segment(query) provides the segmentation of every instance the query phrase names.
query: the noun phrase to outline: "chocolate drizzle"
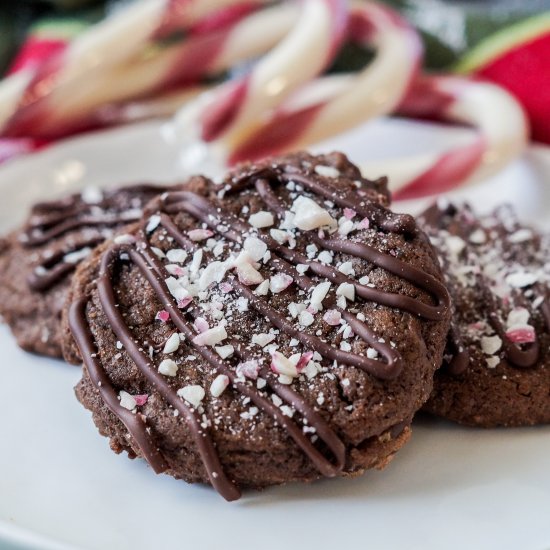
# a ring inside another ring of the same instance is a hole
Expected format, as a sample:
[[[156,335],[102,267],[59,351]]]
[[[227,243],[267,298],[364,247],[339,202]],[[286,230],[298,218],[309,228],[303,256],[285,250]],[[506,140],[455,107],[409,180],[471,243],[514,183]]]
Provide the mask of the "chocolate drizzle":
[[[264,364],[260,371],[267,384],[263,391],[237,376],[233,359],[249,360],[250,354],[237,340],[229,340],[235,349],[234,358],[223,359],[211,348],[192,342],[198,333],[192,322],[200,314],[193,304],[182,306],[172,296],[165,281],[170,275],[152,249],[146,228],[149,214],[158,215],[159,225],[187,252],[207,251],[185,236],[170,216],[184,212],[205,224],[235,246],[236,252],[242,247],[244,238],[253,228],[247,223],[224,209],[221,202],[215,202],[190,191],[174,191],[163,195],[150,203],[134,244],[113,244],[103,253],[97,287],[101,306],[116,336],[151,385],[185,420],[193,436],[210,482],[229,501],[239,497],[239,490],[224,472],[208,429],[201,424],[198,411],[179,397],[174,389],[165,380],[140,343],[135,340],[118,307],[114,287],[114,274],[119,263],[130,261],[147,281],[168,313],[172,322],[188,343],[216,373],[227,376],[234,391],[246,397],[287,432],[322,476],[337,476],[344,469],[346,455],[344,442],[323,417],[290,387],[279,382]],[[298,272],[295,265],[304,264],[316,275],[336,283],[352,282],[360,298],[408,312],[428,320],[444,319],[450,301],[445,287],[433,276],[406,264],[394,257],[366,245],[322,238],[313,231],[306,233],[315,243],[327,250],[335,250],[361,258],[400,277],[432,295],[436,305],[429,305],[420,300],[367,287],[352,280],[331,267],[309,259],[299,252],[277,242],[266,232],[258,231],[256,236],[266,244],[271,253],[268,264],[271,269],[291,275],[296,284],[306,292],[317,285],[311,278]],[[324,305],[338,310],[357,336],[378,352],[382,359],[372,359],[360,352],[350,352],[335,348],[318,336],[297,328],[267,301],[230,274],[225,280],[237,295],[247,299],[250,306],[286,334],[298,340],[305,348],[317,351],[325,358],[359,368],[373,376],[387,380],[397,378],[403,367],[403,360],[398,351],[382,340],[357,316],[337,306],[334,298],[326,297]],[[85,298],[71,305],[70,326],[92,381],[111,410],[124,422],[144,458],[159,472],[169,468],[151,442],[145,423],[135,421],[129,422],[125,411],[116,400],[116,393],[94,355],[93,337],[87,322]],[[351,194],[320,186],[310,178],[291,177],[283,172],[263,170],[257,174],[248,174],[246,182],[241,181],[228,190],[232,192],[256,185],[259,195],[280,218],[286,208],[273,191],[271,185],[291,180],[299,182],[313,194],[331,198],[337,205],[346,206],[354,201]],[[363,215],[372,217],[382,230],[412,235],[417,231],[408,216],[393,215],[377,204],[366,199],[353,207]],[[294,419],[284,415],[268,396],[270,391],[297,411],[319,438],[315,445]]]
[[[51,288],[73,272],[87,251],[105,240],[112,232],[112,228],[137,221],[142,217],[141,205],[168,188],[149,185],[137,185],[128,188],[110,192],[96,203],[90,204],[86,203],[79,194],[59,200],[39,203],[34,206],[28,223],[20,239],[21,244],[26,248],[35,248],[61,238],[68,233],[86,229],[90,229],[89,236],[81,235],[76,243],[71,243],[62,250],[47,249],[41,252],[41,259],[35,266],[33,271],[27,278],[28,287],[34,291],[45,292]],[[111,199],[118,193],[131,193],[139,203],[140,208],[125,208],[113,207]],[[74,260],[67,259],[72,255],[78,255],[79,252],[83,253]]]

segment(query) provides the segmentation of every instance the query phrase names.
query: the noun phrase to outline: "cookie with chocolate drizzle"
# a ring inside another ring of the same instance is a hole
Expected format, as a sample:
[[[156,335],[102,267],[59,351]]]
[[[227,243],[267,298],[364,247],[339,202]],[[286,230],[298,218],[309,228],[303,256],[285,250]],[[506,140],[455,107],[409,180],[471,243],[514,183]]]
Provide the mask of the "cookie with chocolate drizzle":
[[[90,188],[79,194],[70,196],[60,200],[40,203],[34,206],[24,226],[8,235],[0,246],[0,314],[9,325],[20,347],[28,351],[53,357],[61,357],[60,333],[61,329],[61,313],[73,273],[78,263],[88,255],[94,247],[112,235],[116,229],[141,218],[143,205],[165,189],[148,185],[139,185],[105,192]]]
[[[477,216],[470,207],[443,203],[432,206],[420,218],[420,224],[430,237],[440,256],[453,303],[454,312],[443,367],[435,376],[434,391],[424,410],[467,425],[486,427],[544,424],[550,422],[550,237],[519,223],[511,207],[502,206],[489,215]]]
[[[211,483],[228,501],[239,498],[241,488],[260,488],[281,483],[362,473],[367,468],[383,468],[409,437],[411,418],[430,395],[433,374],[440,363],[450,320],[449,297],[432,247],[411,216],[393,213],[386,207],[389,197],[384,180],[373,182],[361,178],[359,171],[341,153],[315,157],[300,153],[237,168],[219,185],[197,176],[183,190],[164,194],[148,206],[144,219],[131,230],[98,248],[77,270],[66,315],[65,357],[72,362],[84,361],[83,377],[76,389],[77,398],[91,412],[100,433],[110,438],[111,449],[146,459],[156,473],[164,472],[187,481]]]

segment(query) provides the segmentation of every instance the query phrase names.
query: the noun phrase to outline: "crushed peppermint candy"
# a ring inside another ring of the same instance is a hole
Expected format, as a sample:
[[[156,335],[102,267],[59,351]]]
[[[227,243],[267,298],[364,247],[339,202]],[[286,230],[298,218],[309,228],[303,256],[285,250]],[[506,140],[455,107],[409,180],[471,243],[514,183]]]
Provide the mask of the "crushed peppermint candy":
[[[339,177],[341,174],[339,170],[331,166],[321,165],[316,165],[314,169],[316,173],[324,177],[335,178]]]
[[[159,320],[162,322],[166,322],[170,319],[170,315],[168,311],[164,310],[160,310],[162,311],[157,312],[155,319]]]
[[[319,284],[312,288],[310,300],[310,304],[318,311],[323,309],[323,301],[326,297],[331,287],[331,282],[329,281],[319,283]]]
[[[134,395],[133,397],[135,401],[137,406],[142,406],[146,404],[148,400],[149,396],[148,394],[141,394],[137,395]]]
[[[193,325],[196,331],[200,333],[202,333],[206,331],[210,328],[210,326],[208,322],[205,318],[201,317],[197,317],[194,321]]]
[[[176,302],[179,309],[185,309],[193,300],[194,299],[190,296],[188,296]]]
[[[314,354],[314,352],[310,351],[302,354],[301,355],[298,360],[296,364],[296,368],[299,374],[302,370],[304,370],[311,360]]]
[[[505,280],[508,285],[515,288],[522,288],[533,285],[538,281],[538,277],[536,273],[531,273],[523,271],[518,271],[508,275]]]
[[[291,234],[287,231],[279,229],[271,229],[270,231],[270,235],[274,240],[280,244],[283,244],[287,242],[292,238]]]
[[[344,208],[343,214],[344,212],[344,217],[349,220],[352,220],[357,214],[355,210],[348,208]]]
[[[292,361],[281,353],[277,351],[272,353],[271,370],[277,374],[286,376],[290,378],[298,377],[299,373],[297,368],[296,363]]]
[[[236,372],[239,377],[244,377],[248,378],[252,380],[256,380],[258,376],[260,365],[257,360],[249,360],[240,363],[237,365]]]
[[[518,307],[511,310],[508,315],[506,323],[507,328],[509,329],[519,325],[524,325],[528,324],[530,316],[529,312],[526,308]]]
[[[174,360],[170,359],[164,359],[160,364],[158,368],[159,373],[163,374],[163,375],[172,377],[176,376],[178,370],[178,366]]]
[[[226,344],[228,345],[220,346],[216,346],[215,349],[218,354],[222,359],[226,359],[226,358],[231,356],[234,352],[234,346],[230,344]]]
[[[188,254],[185,250],[181,249],[171,249],[166,252],[166,257],[170,262],[177,263],[181,263],[185,262],[188,256]]]
[[[326,265],[328,265],[332,264],[333,258],[333,253],[327,250],[323,250],[325,251],[320,252],[317,258],[320,262]]]
[[[204,269],[201,274],[199,278],[198,283],[199,290],[205,290],[214,283],[220,283],[225,276],[227,269],[227,264],[224,262],[215,261],[208,264]]]
[[[227,333],[224,325],[220,325],[217,326],[204,331],[199,334],[193,338],[193,343],[197,345],[201,345],[214,346],[227,338]]]
[[[313,324],[315,319],[313,315],[310,311],[304,310],[299,313],[298,318],[299,324],[305,327],[307,327]]]
[[[502,348],[502,339],[497,335],[493,336],[483,336],[481,339],[481,347],[483,352],[488,355],[493,355]]]
[[[326,312],[323,316],[323,320],[328,324],[332,326],[337,326],[341,323],[342,317],[340,311],[332,309]]]
[[[172,276],[164,280],[169,291],[173,297],[177,300],[183,300],[189,296],[189,292],[185,285],[184,281],[176,278]]]
[[[336,296],[342,296],[351,301],[355,301],[355,288],[353,284],[349,283],[341,283],[338,287],[336,291]]]
[[[233,262],[233,268],[236,269],[238,278],[241,283],[248,286],[253,285],[257,285],[263,282],[264,278],[260,272],[256,268],[258,264],[250,257],[249,253],[243,250]]]
[[[469,236],[469,241],[474,244],[482,244],[486,242],[487,238],[485,232],[481,229],[476,229],[476,230],[472,232]]]
[[[200,405],[205,396],[205,390],[199,385],[189,385],[177,390],[177,394],[181,397],[186,401],[196,408]]]
[[[286,274],[282,273],[278,273],[270,277],[269,288],[272,293],[279,293],[283,291],[289,287],[293,283],[294,279],[290,276]]]
[[[136,398],[125,391],[120,391],[119,394],[120,406],[130,411],[132,411],[136,408],[137,404]]]
[[[532,343],[536,341],[536,335],[534,327],[530,325],[524,324],[526,325],[515,325],[506,330],[505,334],[507,339],[512,343],[521,344]]]
[[[210,392],[213,397],[218,397],[222,395],[222,394],[228,386],[230,381],[227,375],[219,374],[213,381],[210,388]]]
[[[369,229],[370,227],[370,222],[369,218],[366,217],[362,219],[357,226],[358,229]]]
[[[316,202],[309,198],[302,195],[294,200],[291,210],[294,214],[293,222],[296,227],[303,230],[311,230],[328,226],[332,226],[336,223],[328,211],[320,207]]]
[[[173,353],[178,350],[181,340],[179,334],[176,332],[169,337],[164,346],[163,353],[165,354],[169,354]]]
[[[195,242],[199,242],[207,239],[214,235],[213,231],[206,229],[195,229],[188,231],[188,236],[191,241]]]
[[[262,333],[258,334],[253,334],[252,337],[252,344],[258,345],[259,346],[263,348],[264,347],[271,343],[276,338],[275,334],[267,333]]]
[[[247,237],[244,242],[243,248],[249,255],[252,260],[257,262],[262,260],[267,251],[267,245],[263,241],[256,237]]]
[[[249,222],[253,227],[258,228],[263,228],[272,226],[274,223],[274,218],[272,213],[268,211],[259,211],[249,217]]]
[[[355,226],[354,222],[350,220],[347,220],[340,224],[339,223],[338,233],[342,236],[346,236],[351,232],[354,230]]]
[[[466,247],[466,243],[461,237],[453,235],[446,236],[446,246],[448,251],[454,256],[459,256]]]
[[[270,285],[270,281],[269,280],[265,280],[259,284],[256,288],[254,292],[255,294],[260,296],[264,296],[268,294]]]
[[[528,241],[533,238],[533,233],[531,229],[523,228],[525,229],[520,229],[515,232],[508,237],[509,241],[513,243],[520,243]]]
[[[159,225],[161,221],[161,217],[158,215],[152,215],[149,219],[145,229],[146,232],[149,233],[153,232]]]
[[[338,271],[345,275],[349,276],[353,276],[355,275],[355,271],[353,267],[353,263],[350,261],[346,261],[348,262],[344,262],[338,266]]]

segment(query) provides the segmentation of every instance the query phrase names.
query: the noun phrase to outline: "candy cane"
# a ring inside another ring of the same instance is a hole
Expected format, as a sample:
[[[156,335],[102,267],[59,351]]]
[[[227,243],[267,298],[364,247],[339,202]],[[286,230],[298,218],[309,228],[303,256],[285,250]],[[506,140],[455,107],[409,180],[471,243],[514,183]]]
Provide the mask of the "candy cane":
[[[261,118],[265,112],[276,107],[295,90],[319,74],[333,58],[343,39],[347,18],[347,4],[341,0],[305,0],[300,17],[291,32],[270,52],[261,59],[248,74],[227,83],[203,97],[200,101],[182,109],[175,127],[178,137],[191,141],[198,139],[222,143],[229,151],[253,132],[254,128],[261,125]],[[194,136],[190,131],[191,127],[195,132]]]
[[[348,32],[351,39],[365,46],[375,46],[376,56],[366,69],[356,75],[326,77],[315,80],[301,89],[287,102],[272,112],[264,124],[229,152],[228,160],[230,164],[243,160],[259,158],[267,155],[305,147],[353,127],[370,118],[391,112],[401,101],[417,73],[422,57],[422,46],[417,34],[404,20],[385,7],[372,3],[355,3],[352,8]]]
[[[364,173],[371,176],[388,175],[395,199],[408,199],[435,193],[445,192],[457,186],[475,182],[494,174],[524,150],[528,140],[528,123],[524,112],[519,104],[508,92],[493,84],[450,76],[425,76],[417,80],[399,109],[400,113],[407,116],[427,118],[472,126],[476,131],[475,138],[470,143],[439,154],[398,161],[393,160],[382,163],[366,163],[362,168]]]
[[[125,62],[137,55],[152,41],[174,28],[192,30],[193,26],[209,28],[204,21],[214,12],[222,10],[226,19],[231,19],[230,12],[245,5],[252,7],[263,5],[268,0],[249,0],[245,2],[233,0],[143,0],[92,28],[75,39],[64,51],[36,70],[27,70],[5,80],[0,87],[0,127],[4,136],[16,136],[30,134],[37,122],[56,112],[63,102],[55,99],[55,94],[64,88],[74,82],[80,84],[85,83],[112,67]]]
[[[473,142],[441,154],[363,166],[366,175],[388,174],[399,199],[447,190],[465,180],[469,182],[486,177],[501,168],[523,149],[528,135],[525,115],[512,97],[496,86],[454,77],[415,77],[423,54],[417,33],[400,17],[386,7],[370,2],[354,2],[349,10],[344,0],[304,0],[299,19],[296,6],[288,3],[253,12],[268,0],[147,0],[85,34],[38,72],[24,70],[0,84],[0,126],[5,119],[4,135],[22,136],[31,128],[33,135],[61,135],[91,127],[173,112],[178,103],[195,98],[179,112],[172,127],[173,135],[184,147],[183,159],[188,170],[205,155],[223,164],[301,148],[348,129],[372,117],[392,112],[399,104],[400,114],[469,125],[477,129]],[[376,48],[376,57],[360,74],[317,77],[333,58],[346,34],[353,41]],[[249,73],[198,96],[201,79],[270,50]],[[184,27],[188,35],[181,43],[151,52],[155,40]]]
[[[85,82],[80,79],[60,87],[48,97],[48,101],[55,101],[56,109],[50,109],[40,117],[32,119],[32,135],[53,139],[97,126],[102,117],[95,111],[100,110],[114,111],[119,103],[137,102],[141,103],[148,98],[166,94],[175,89],[182,90],[181,97],[189,99],[184,89],[206,77],[229,69],[237,63],[254,57],[268,50],[283,38],[295,19],[299,8],[294,4],[286,4],[256,12],[245,9],[235,12],[227,27],[205,33],[205,29],[176,45],[161,49],[157,52],[134,62],[105,69],[93,79],[87,77]]]

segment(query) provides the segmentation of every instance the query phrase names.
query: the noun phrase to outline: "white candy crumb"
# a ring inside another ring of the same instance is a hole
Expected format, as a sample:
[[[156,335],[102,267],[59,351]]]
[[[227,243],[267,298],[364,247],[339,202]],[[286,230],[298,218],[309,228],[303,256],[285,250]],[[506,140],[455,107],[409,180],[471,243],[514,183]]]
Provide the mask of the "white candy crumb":
[[[340,284],[336,291],[337,296],[343,296],[351,301],[355,301],[355,288],[353,284],[349,283],[344,283]]]
[[[225,375],[221,374],[216,377],[212,383],[210,388],[210,392],[213,397],[219,397],[225,390],[229,384],[229,378]]]
[[[261,211],[255,214],[254,214],[249,217],[249,222],[253,227],[258,228],[262,228],[272,226],[274,223],[274,218],[272,213],[267,211]]]
[[[161,219],[159,215],[152,215],[149,219],[146,228],[146,232],[149,233],[153,232],[158,226],[160,223]]]
[[[295,215],[293,222],[296,227],[303,230],[311,230],[326,226],[333,226],[336,222],[329,213],[329,212],[320,207],[316,202],[309,198],[304,196],[300,196],[294,200],[291,210]]]
[[[223,359],[224,359],[230,356],[234,353],[234,346],[229,344],[227,345],[214,347],[219,356]]]
[[[221,342],[227,338],[227,333],[225,327],[221,324],[202,332],[193,338],[193,342],[197,345],[202,345],[213,346]]]
[[[176,263],[181,263],[185,262],[188,256],[187,252],[185,250],[181,249],[173,249],[167,251],[166,254],[167,259],[171,262]]]
[[[133,396],[128,393],[124,391],[120,391],[119,393],[120,403],[121,407],[122,407],[130,411],[132,411],[136,408],[137,404],[137,403]]]
[[[163,374],[163,375],[172,377],[176,376],[178,370],[178,366],[173,359],[164,359],[160,364],[158,368],[159,373]]]
[[[177,394],[189,403],[195,407],[198,407],[202,401],[205,395],[205,390],[201,386],[197,385],[188,385],[178,390]]]
[[[298,319],[299,324],[305,327],[307,327],[314,323],[314,318],[312,314],[306,310],[304,310],[299,314]]]
[[[165,344],[163,351],[164,354],[169,354],[174,352],[178,350],[181,341],[178,333],[174,333],[168,339]]]
[[[501,338],[497,335],[489,337],[485,336],[481,337],[481,347],[483,351],[486,355],[493,355],[502,348],[502,342]]]
[[[321,165],[316,165],[314,169],[316,173],[324,177],[336,178],[340,176],[340,172],[335,168],[331,166]]]

